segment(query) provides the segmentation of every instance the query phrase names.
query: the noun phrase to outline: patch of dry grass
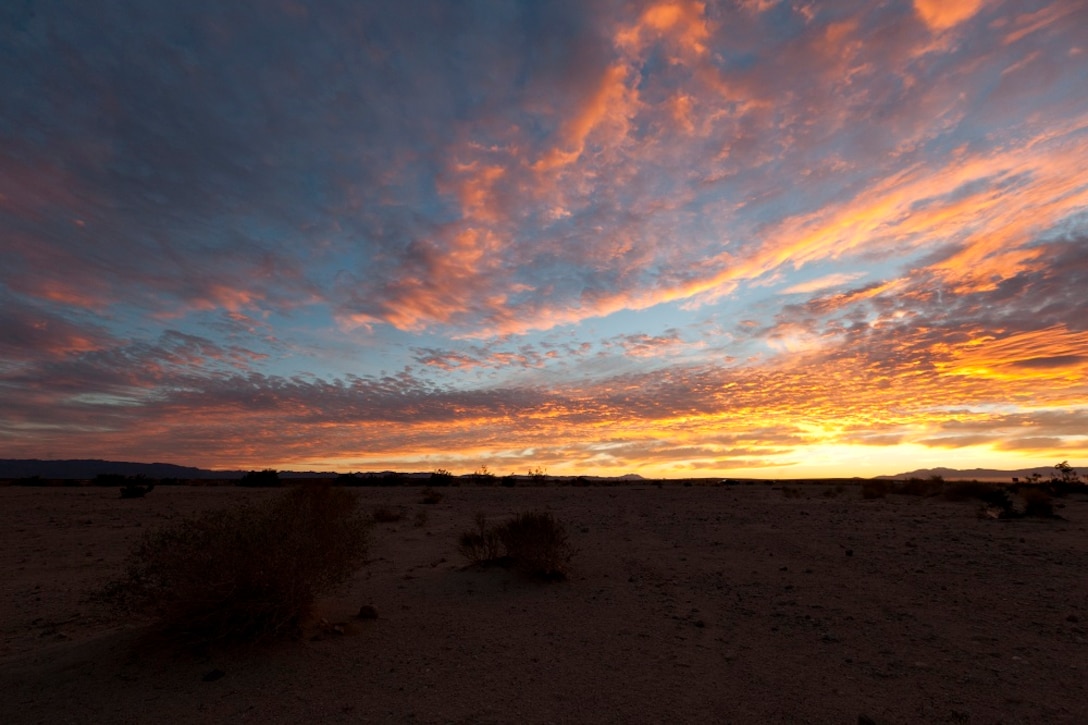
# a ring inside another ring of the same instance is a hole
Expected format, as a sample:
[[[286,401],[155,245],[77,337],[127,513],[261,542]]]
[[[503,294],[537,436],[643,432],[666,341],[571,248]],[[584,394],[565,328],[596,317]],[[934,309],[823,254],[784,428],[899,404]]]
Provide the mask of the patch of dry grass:
[[[356,512],[356,494],[341,488],[303,485],[260,507],[246,506],[200,514],[148,533],[134,546],[124,576],[106,587],[100,596],[123,610],[150,611],[157,615],[164,630],[191,644],[272,639],[297,632],[310,611],[316,596],[344,584],[365,561],[369,538],[365,518]]]
[[[464,532],[459,539],[459,551],[473,564],[502,563],[512,565],[529,576],[551,580],[562,580],[566,578],[569,562],[575,553],[564,527],[552,514],[545,512],[524,512],[499,525],[490,526],[482,515],[477,516],[476,529]]]

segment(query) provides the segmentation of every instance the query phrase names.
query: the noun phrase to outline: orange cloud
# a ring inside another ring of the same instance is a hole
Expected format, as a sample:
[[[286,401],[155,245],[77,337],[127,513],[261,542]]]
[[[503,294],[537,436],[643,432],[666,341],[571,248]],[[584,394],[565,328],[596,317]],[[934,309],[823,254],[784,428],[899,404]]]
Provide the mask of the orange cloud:
[[[634,24],[623,28],[617,32],[614,40],[617,47],[639,54],[647,42],[655,38],[667,37],[684,50],[698,55],[706,52],[706,44],[710,34],[707,24],[705,3],[680,0],[653,4],[645,10]]]
[[[985,0],[914,0],[915,11],[925,24],[934,32],[940,32],[959,24],[975,15],[984,4]]]
[[[457,180],[448,190],[453,192],[458,198],[462,211],[463,218],[480,222],[496,222],[502,217],[502,210],[496,200],[495,185],[506,176],[506,169],[499,165],[487,165],[476,162],[455,165],[454,172],[457,176]]]
[[[1010,45],[1017,42],[1027,36],[1054,24],[1071,14],[1079,12],[1083,15],[1086,9],[1083,4],[1074,0],[1070,2],[1057,2],[1033,12],[1021,14],[1010,23],[1013,27],[1004,38],[1004,43]]]
[[[564,122],[560,136],[561,142],[533,165],[536,171],[547,171],[572,164],[582,156],[588,138],[595,130],[616,140],[626,135],[630,110],[637,100],[637,91],[627,87],[628,67],[623,64],[617,64],[605,69],[596,90],[574,114]]]

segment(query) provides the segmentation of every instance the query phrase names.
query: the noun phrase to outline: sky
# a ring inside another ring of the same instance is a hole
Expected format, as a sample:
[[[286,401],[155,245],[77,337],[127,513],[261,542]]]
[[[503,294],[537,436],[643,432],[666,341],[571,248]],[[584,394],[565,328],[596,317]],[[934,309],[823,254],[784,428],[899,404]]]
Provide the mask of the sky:
[[[471,471],[663,477],[872,476],[934,466],[1006,468],[1088,464],[1088,5],[1081,0],[788,0],[310,1],[10,0],[0,16],[0,457],[167,462],[223,469]]]

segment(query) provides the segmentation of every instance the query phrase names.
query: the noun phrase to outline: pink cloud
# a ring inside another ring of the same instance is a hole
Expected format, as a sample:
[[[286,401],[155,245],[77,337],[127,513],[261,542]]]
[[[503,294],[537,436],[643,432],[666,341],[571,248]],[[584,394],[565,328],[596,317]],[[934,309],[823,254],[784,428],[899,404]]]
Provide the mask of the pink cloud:
[[[923,22],[934,32],[944,31],[961,23],[973,17],[985,5],[985,0],[914,0],[914,9]]]

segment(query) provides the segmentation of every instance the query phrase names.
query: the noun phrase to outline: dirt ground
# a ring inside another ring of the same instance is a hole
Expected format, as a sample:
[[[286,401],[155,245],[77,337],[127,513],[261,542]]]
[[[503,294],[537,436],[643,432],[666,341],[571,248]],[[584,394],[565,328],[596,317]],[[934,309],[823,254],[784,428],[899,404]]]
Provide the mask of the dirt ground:
[[[896,495],[864,501],[858,487],[801,486],[799,498],[767,485],[712,487],[630,485],[623,487],[445,488],[440,503],[425,505],[420,487],[358,489],[362,506],[401,509],[405,519],[373,528],[370,563],[359,571],[348,590],[319,602],[319,617],[347,625],[345,634],[326,633],[315,623],[300,640],[196,655],[147,641],[145,622],[126,621],[84,598],[120,571],[130,547],[144,531],[182,515],[280,494],[273,490],[160,486],[144,499],[123,500],[111,489],[0,487],[0,723],[294,722],[457,723],[861,723],[1087,723],[1088,717],[1088,502],[1080,495],[1062,500],[1061,520],[980,520],[975,503]],[[467,570],[455,543],[479,511],[496,520],[526,510],[549,510],[565,525],[578,551],[567,583],[535,583],[503,569]],[[354,617],[363,603],[376,607],[379,619],[364,622]]]

